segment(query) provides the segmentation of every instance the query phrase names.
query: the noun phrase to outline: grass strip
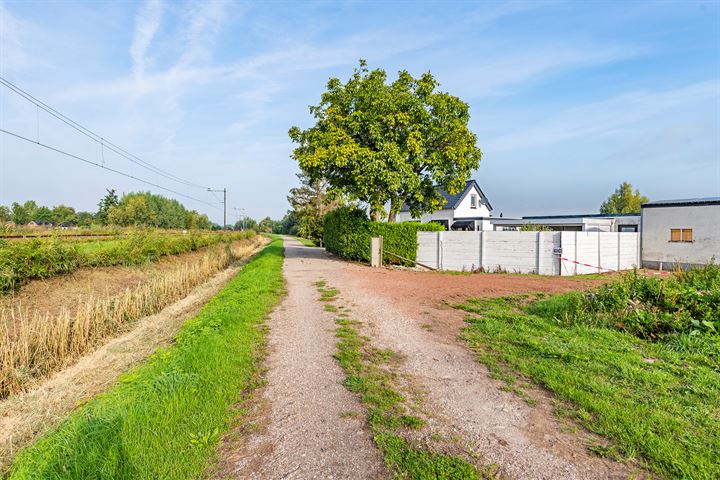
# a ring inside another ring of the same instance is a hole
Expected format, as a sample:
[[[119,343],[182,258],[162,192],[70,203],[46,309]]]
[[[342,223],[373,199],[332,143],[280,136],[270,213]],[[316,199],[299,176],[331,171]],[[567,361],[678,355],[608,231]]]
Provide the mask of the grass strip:
[[[283,249],[281,240],[275,239],[254,259],[179,332],[173,345],[152,355],[145,364],[122,376],[118,385],[94,399],[71,416],[58,428],[19,455],[6,478],[17,479],[188,479],[200,476],[222,432],[228,428],[232,415],[230,407],[259,384],[259,362],[264,343],[263,320],[277,303],[283,291],[282,267]]]
[[[720,372],[697,354],[677,352],[663,346],[614,329],[580,324],[567,325],[553,319],[530,314],[518,299],[488,299],[471,301],[458,307],[477,315],[468,318],[469,325],[464,332],[464,338],[496,377],[505,379],[511,386],[516,383],[518,372],[552,391],[561,399],[571,403],[570,411],[558,412],[571,415],[587,428],[612,440],[619,451],[627,457],[645,460],[653,470],[672,478],[713,479],[720,477]]]
[[[386,463],[394,472],[398,478],[423,480],[450,479],[473,479],[486,478],[489,474],[477,470],[473,465],[458,457],[415,447],[402,436],[403,431],[419,430],[425,426],[425,420],[409,413],[405,405],[406,399],[395,386],[397,379],[396,375],[389,366],[397,362],[397,355],[391,350],[382,350],[372,347],[368,338],[360,334],[358,329],[362,322],[349,319],[347,313],[341,313],[336,320],[337,327],[336,334],[338,338],[336,358],[347,375],[343,385],[351,391],[357,394],[368,409],[368,419],[375,443],[382,452]],[[321,301],[328,302],[336,300],[339,290],[327,287],[325,281],[318,281],[316,285],[321,295]]]
[[[294,239],[298,241],[303,245],[309,247],[315,247],[317,246],[313,240],[296,236],[293,236]]]

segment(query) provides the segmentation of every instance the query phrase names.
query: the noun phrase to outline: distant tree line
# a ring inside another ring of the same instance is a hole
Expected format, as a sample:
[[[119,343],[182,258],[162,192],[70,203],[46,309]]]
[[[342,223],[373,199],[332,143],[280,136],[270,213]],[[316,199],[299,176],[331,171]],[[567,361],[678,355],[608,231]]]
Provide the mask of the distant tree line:
[[[40,206],[32,199],[22,204],[15,202],[9,207],[0,205],[0,224],[11,222],[19,226],[31,224],[44,225],[88,227],[93,225],[110,226],[121,226],[150,227],[172,229],[210,229],[215,227],[206,215],[193,210],[189,210],[176,200],[148,192],[133,192],[125,194],[120,198],[114,189],[108,189],[106,194],[98,204],[98,211],[94,213],[78,211],[71,207],[60,205],[53,207]]]

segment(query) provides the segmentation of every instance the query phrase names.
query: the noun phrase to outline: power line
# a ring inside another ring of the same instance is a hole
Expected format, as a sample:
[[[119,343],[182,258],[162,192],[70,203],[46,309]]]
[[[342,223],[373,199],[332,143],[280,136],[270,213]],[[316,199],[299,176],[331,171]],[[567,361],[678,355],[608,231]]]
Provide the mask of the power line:
[[[82,125],[66,116],[43,102],[1,76],[0,77],[0,83],[29,102],[33,104],[72,128],[96,142],[100,145],[101,151],[107,148],[122,157],[154,173],[162,176],[170,180],[189,186],[207,190],[209,187],[198,184],[182,178],[172,173],[156,167],[148,162],[116,145]],[[35,143],[39,143],[39,117],[38,120],[38,139]]]
[[[17,133],[9,131],[0,127],[0,132],[42,147],[55,152],[114,173],[127,177],[146,184],[166,191],[192,200],[212,207],[221,210],[218,205],[208,202],[165,187],[124,172],[115,169],[68,152],[60,149],[29,138]]]

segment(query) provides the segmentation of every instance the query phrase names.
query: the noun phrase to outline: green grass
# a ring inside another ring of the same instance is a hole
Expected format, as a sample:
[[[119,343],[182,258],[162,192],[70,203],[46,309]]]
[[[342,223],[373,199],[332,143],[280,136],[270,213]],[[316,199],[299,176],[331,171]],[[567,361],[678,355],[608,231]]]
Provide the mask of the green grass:
[[[152,355],[145,364],[122,376],[118,385],[82,407],[57,428],[19,455],[7,478],[16,479],[188,479],[200,477],[222,432],[227,429],[233,416],[231,407],[260,383],[259,365],[264,345],[264,319],[276,304],[283,292],[282,265],[283,249],[281,240],[275,240],[254,259],[179,332],[173,345]]]
[[[303,245],[309,247],[316,247],[316,243],[312,240],[296,236],[293,236],[294,239],[298,241]]]
[[[526,299],[494,299],[490,300],[472,300],[460,307],[474,314],[468,320],[470,324],[464,332],[464,338],[496,377],[505,379],[510,387],[519,389],[518,375],[532,380],[553,392],[571,407],[562,413],[573,417],[590,430],[611,439],[618,451],[626,457],[637,458],[659,473],[672,478],[703,479],[720,479],[720,367],[716,361],[698,353],[672,350],[662,343],[652,342],[612,328],[575,323],[569,325],[550,317],[531,314],[522,304]]]
[[[406,397],[396,389],[397,375],[391,367],[398,362],[396,353],[391,350],[383,350],[372,347],[369,339],[358,332],[359,322],[343,315],[336,317],[336,335],[339,339],[337,346],[338,350],[335,356],[347,375],[343,385],[351,391],[357,394],[368,410],[368,420],[375,443],[382,452],[386,463],[393,471],[397,478],[425,480],[448,479],[476,479],[490,477],[489,473],[480,472],[471,464],[461,458],[416,447],[403,438],[402,432],[422,429],[427,425],[424,420],[408,411]],[[339,293],[336,288],[326,288],[326,282],[323,280],[315,283],[324,301],[332,301]]]
[[[122,239],[113,239],[111,240],[95,240],[84,242],[76,242],[75,244],[78,250],[82,254],[87,254],[99,252],[113,248],[117,247],[122,241]]]

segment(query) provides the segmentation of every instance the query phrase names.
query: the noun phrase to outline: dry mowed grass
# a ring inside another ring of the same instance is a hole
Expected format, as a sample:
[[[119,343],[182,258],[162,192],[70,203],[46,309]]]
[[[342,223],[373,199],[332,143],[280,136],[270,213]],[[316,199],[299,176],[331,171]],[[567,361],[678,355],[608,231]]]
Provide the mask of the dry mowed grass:
[[[26,305],[21,302],[22,294],[0,303],[0,398],[25,390],[50,374],[66,367],[79,357],[95,348],[109,338],[126,331],[135,320],[158,311],[187,294],[198,285],[236,260],[247,256],[265,241],[257,236],[251,239],[237,241],[230,245],[221,244],[209,247],[200,252],[188,254],[185,261],[168,262],[167,267],[152,275],[145,274],[122,267],[115,267],[120,285],[127,285],[110,295],[93,295],[94,290],[104,288],[102,284],[89,288],[86,296],[77,296],[64,304],[60,301],[52,308],[52,303],[39,300]],[[62,296],[63,285],[61,281],[56,283],[59,293],[46,292],[49,297]],[[102,277],[112,283],[112,269],[104,269]],[[29,284],[28,288],[39,288]]]

